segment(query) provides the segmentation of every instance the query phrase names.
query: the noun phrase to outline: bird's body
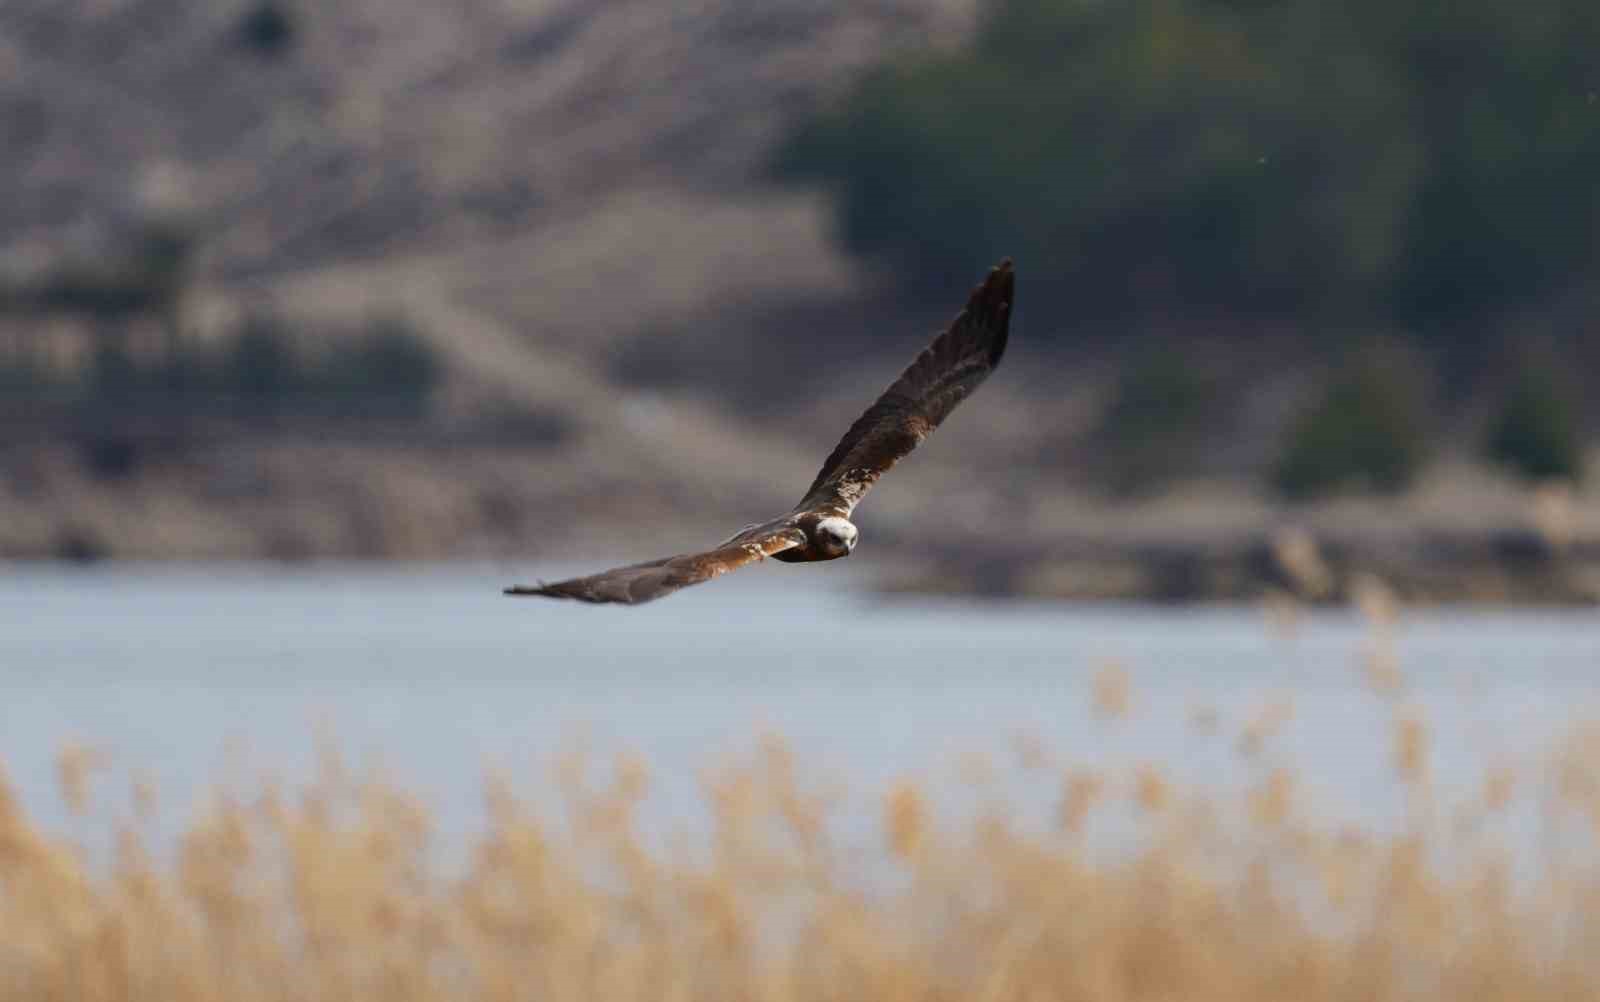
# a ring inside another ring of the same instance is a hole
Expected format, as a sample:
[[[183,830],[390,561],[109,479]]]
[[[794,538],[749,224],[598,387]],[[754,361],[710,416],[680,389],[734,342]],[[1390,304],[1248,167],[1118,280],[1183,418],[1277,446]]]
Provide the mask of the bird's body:
[[[852,552],[859,537],[858,529],[847,518],[817,513],[801,513],[788,515],[781,522],[791,524],[805,534],[807,542],[802,546],[773,553],[774,559],[790,563],[824,561],[846,556]],[[762,533],[764,527],[757,527],[757,536]]]
[[[1001,262],[973,292],[961,313],[846,432],[795,509],[774,519],[748,526],[712,550],[666,558],[560,582],[508,588],[506,594],[570,598],[593,603],[640,604],[771,556],[785,563],[824,561],[850,555],[860,536],[849,515],[879,477],[924,440],[989,374],[1004,355],[1015,283],[1010,259]]]

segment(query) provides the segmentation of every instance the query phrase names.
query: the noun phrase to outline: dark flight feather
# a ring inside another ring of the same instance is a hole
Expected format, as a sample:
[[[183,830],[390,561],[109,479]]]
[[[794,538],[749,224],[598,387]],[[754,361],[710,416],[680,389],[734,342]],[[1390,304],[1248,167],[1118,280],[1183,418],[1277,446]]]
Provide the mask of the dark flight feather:
[[[1014,289],[1014,274],[1009,257],[991,270],[985,281],[973,290],[966,305],[947,330],[939,335],[850,427],[822,467],[795,511],[825,511],[847,517],[880,476],[923,441],[996,367],[1006,348]]]

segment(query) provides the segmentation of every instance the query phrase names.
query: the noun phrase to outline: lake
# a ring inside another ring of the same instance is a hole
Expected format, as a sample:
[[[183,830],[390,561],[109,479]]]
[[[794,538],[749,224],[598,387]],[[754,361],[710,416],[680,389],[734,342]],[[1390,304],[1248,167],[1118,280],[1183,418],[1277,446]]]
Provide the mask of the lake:
[[[654,783],[645,819],[664,828],[696,823],[703,770],[749,751],[766,730],[786,736],[800,762],[869,797],[900,776],[940,780],[972,773],[976,754],[1013,778],[1019,733],[1036,740],[1056,763],[1121,769],[1149,761],[1184,783],[1229,790],[1281,762],[1298,767],[1327,816],[1386,825],[1403,810],[1393,766],[1393,706],[1363,682],[1363,655],[1375,642],[1374,627],[1354,612],[1308,612],[1292,632],[1275,629],[1256,606],[1180,608],[877,598],[844,571],[762,567],[633,609],[501,597],[501,585],[533,576],[528,567],[63,567],[11,564],[0,575],[0,756],[31,814],[52,826],[83,830],[59,803],[54,758],[68,740],[106,750],[120,776],[137,769],[155,778],[165,812],[185,814],[211,784],[263,770],[297,781],[314,773],[316,728],[326,724],[352,762],[379,762],[398,783],[423,795],[446,832],[468,831],[481,821],[484,768],[506,769],[535,800],[547,794],[547,764],[580,733],[600,752],[632,750],[648,761]],[[1487,766],[1533,761],[1600,696],[1600,621],[1589,611],[1476,611],[1407,613],[1393,629],[1393,646],[1406,679],[1405,702],[1429,721],[1433,771],[1441,790],[1475,791]],[[1130,676],[1129,712],[1118,720],[1096,714],[1095,679],[1113,661]],[[1293,708],[1258,758],[1240,755],[1239,733],[1275,706]],[[1061,785],[1054,771],[1044,780],[1006,779],[1019,803],[1047,818]],[[101,784],[105,809],[125,810],[124,779]],[[1196,708],[1215,710],[1216,734],[1196,730]],[[537,568],[548,579],[573,568]]]

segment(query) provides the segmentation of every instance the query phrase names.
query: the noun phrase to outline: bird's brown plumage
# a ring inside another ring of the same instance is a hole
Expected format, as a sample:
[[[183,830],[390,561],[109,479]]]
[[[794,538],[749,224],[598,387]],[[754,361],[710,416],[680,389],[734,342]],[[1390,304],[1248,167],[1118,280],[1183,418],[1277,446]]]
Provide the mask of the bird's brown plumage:
[[[1015,275],[1007,258],[972,293],[966,306],[947,329],[936,338],[850,427],[823,465],[796,511],[827,509],[846,517],[882,474],[924,440],[993,370],[1006,350]]]
[[[805,545],[807,536],[797,528],[774,528],[763,531],[749,530],[715,549],[699,553],[681,555],[610,570],[595,575],[535,586],[516,586],[506,589],[506,595],[533,595],[574,599],[592,603],[639,604],[764,559],[777,552]]]
[[[771,556],[791,562],[829,559],[842,554],[822,552],[812,535],[819,520],[832,517],[846,518],[880,476],[923,441],[996,367],[1006,348],[1014,290],[1012,262],[1006,258],[973,290],[964,309],[850,427],[821,468],[802,500],[790,513],[746,529],[710,551],[675,556],[551,584],[511,587],[505,594],[569,598],[587,602],[640,604]]]

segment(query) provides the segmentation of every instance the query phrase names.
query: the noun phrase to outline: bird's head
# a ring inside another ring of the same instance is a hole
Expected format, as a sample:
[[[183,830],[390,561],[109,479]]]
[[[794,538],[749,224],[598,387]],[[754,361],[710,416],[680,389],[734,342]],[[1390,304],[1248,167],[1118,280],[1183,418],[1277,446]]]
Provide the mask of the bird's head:
[[[858,531],[855,525],[845,518],[834,516],[821,519],[815,526],[814,541],[825,553],[832,557],[847,556],[855,548],[858,538]]]

